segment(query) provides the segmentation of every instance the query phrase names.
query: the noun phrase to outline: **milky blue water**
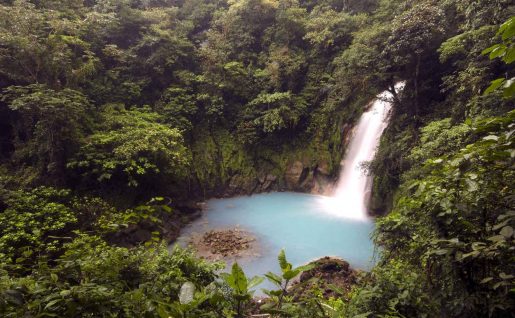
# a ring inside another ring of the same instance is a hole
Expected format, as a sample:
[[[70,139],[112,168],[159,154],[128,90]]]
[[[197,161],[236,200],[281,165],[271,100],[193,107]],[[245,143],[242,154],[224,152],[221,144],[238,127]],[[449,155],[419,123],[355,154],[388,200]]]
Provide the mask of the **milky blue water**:
[[[225,259],[229,264],[236,260],[241,265],[248,276],[262,275],[270,271],[280,273],[277,256],[281,249],[285,249],[288,260],[295,266],[301,265],[324,256],[335,256],[347,260],[353,268],[368,270],[373,266],[374,247],[370,238],[374,225],[367,214],[367,203],[371,189],[371,177],[363,172],[362,163],[368,162],[374,158],[382,134],[387,125],[392,104],[390,92],[383,92],[362,115],[355,128],[342,163],[342,169],[338,183],[332,197],[327,197],[289,192],[263,194],[225,199],[215,199],[207,201],[207,209],[201,218],[185,229],[178,243],[185,245],[192,237],[198,237],[210,229],[225,229],[239,227],[256,237],[257,250],[252,250],[252,254],[236,259]],[[403,82],[395,84],[395,88],[400,91],[404,86]],[[263,288],[272,288],[271,283],[259,286]]]
[[[263,275],[269,271],[280,272],[277,260],[277,256],[281,249],[285,249],[287,258],[295,266],[300,265],[324,256],[335,256],[345,259],[355,268],[367,270],[372,267],[374,247],[370,237],[374,224],[369,220],[348,219],[328,211],[328,206],[324,202],[324,197],[307,194],[284,192],[261,194],[224,199],[212,199],[207,202],[207,208],[200,219],[185,228],[179,242],[184,245],[193,233],[203,233],[211,229],[225,229],[237,226],[244,230],[251,232],[256,238],[257,252],[260,255],[236,259],[248,276]],[[262,284],[259,288],[270,288],[271,284]],[[229,258],[225,260],[231,263],[234,259]]]

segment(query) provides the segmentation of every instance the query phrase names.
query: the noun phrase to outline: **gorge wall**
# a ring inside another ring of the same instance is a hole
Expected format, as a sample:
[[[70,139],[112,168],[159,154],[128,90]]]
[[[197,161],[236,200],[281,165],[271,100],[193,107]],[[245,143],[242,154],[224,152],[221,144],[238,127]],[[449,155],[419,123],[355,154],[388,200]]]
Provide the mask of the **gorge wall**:
[[[255,147],[250,149],[241,144],[228,131],[220,130],[203,135],[192,145],[192,174],[194,178],[191,182],[191,192],[196,198],[203,199],[211,197],[224,197],[272,191],[294,191],[318,194],[326,194],[330,192],[337,178],[340,168],[340,164],[353,125],[345,123],[340,123],[332,127],[328,127],[322,137],[305,140],[296,138],[287,143],[272,146],[268,145]]]

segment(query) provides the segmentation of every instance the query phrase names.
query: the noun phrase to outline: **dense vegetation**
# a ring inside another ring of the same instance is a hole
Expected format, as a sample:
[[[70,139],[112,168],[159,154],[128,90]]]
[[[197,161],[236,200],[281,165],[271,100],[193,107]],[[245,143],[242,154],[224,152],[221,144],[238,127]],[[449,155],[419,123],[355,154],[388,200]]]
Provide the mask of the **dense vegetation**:
[[[337,174],[347,131],[379,91],[388,90],[393,94],[394,109],[376,159],[367,165],[374,178],[372,207],[379,215],[374,239],[381,250],[375,270],[363,274],[351,293],[327,300],[316,290],[308,299],[292,297],[286,288],[292,277],[308,267],[293,269],[282,252],[278,259],[283,273],[266,275],[278,288],[260,310],[283,317],[512,317],[515,310],[514,126],[515,7],[510,0],[316,0],[0,0],[0,316],[15,317],[237,317],[258,309],[249,290],[262,279],[247,279],[237,265],[220,278],[216,271],[222,264],[209,264],[178,248],[169,253],[162,239],[165,223],[185,218],[176,207],[189,200],[222,194],[253,192],[259,179],[273,175],[276,189],[296,189],[284,175],[292,163],[300,160],[307,175],[322,170],[329,176]],[[151,234],[136,245],[120,241],[118,233],[138,225],[153,229]],[[403,91],[394,89],[400,80],[407,83]]]

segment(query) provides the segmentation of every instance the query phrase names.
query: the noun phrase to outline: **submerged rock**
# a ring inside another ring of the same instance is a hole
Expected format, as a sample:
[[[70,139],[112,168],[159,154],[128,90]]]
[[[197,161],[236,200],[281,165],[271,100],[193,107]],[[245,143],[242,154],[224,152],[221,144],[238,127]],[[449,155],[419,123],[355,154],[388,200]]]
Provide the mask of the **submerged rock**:
[[[250,244],[256,239],[250,237],[245,233],[241,231],[236,229],[237,230],[222,230],[218,231],[212,230],[204,234],[202,238],[202,243],[209,247],[213,254],[219,254],[225,257],[231,255],[238,254],[239,251],[246,250],[250,248]]]
[[[190,244],[196,249],[199,256],[212,260],[218,260],[229,257],[252,256],[256,248],[255,243],[256,239],[249,233],[238,228],[233,229],[211,230],[200,235],[196,235],[191,238]]]

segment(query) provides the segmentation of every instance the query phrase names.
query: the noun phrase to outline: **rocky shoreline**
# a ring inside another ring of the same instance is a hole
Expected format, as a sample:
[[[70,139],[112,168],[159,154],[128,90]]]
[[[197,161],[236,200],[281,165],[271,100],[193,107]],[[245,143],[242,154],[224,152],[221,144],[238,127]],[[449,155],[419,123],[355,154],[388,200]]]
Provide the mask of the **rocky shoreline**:
[[[314,268],[304,272],[298,277],[289,289],[289,293],[297,300],[304,298],[311,297],[312,290],[316,288],[322,291],[324,297],[346,297],[356,283],[359,271],[351,268],[349,263],[341,258],[325,256],[308,264],[314,264]],[[190,246],[195,249],[199,257],[213,261],[227,260],[233,258],[246,258],[259,257],[259,248],[255,237],[249,232],[236,226],[235,228],[210,230],[203,233],[197,233],[192,236],[189,242]]]
[[[182,229],[188,224],[200,217],[204,205],[200,202],[189,201],[189,202],[178,205],[172,207],[172,213],[160,213],[158,216],[160,222],[153,222],[148,220],[144,220],[136,224],[132,224],[125,228],[113,233],[107,235],[107,241],[118,246],[125,247],[133,247],[151,240],[153,233],[159,232],[162,239],[171,245],[180,235]]]
[[[237,174],[231,177],[221,193],[214,193],[214,197],[230,197],[240,195],[249,195],[257,193],[276,191],[290,191],[326,195],[330,193],[336,180],[330,171],[328,163],[324,162],[318,163],[314,166],[307,161],[299,160],[290,162],[283,174],[266,173],[256,177],[250,176],[244,176]]]

